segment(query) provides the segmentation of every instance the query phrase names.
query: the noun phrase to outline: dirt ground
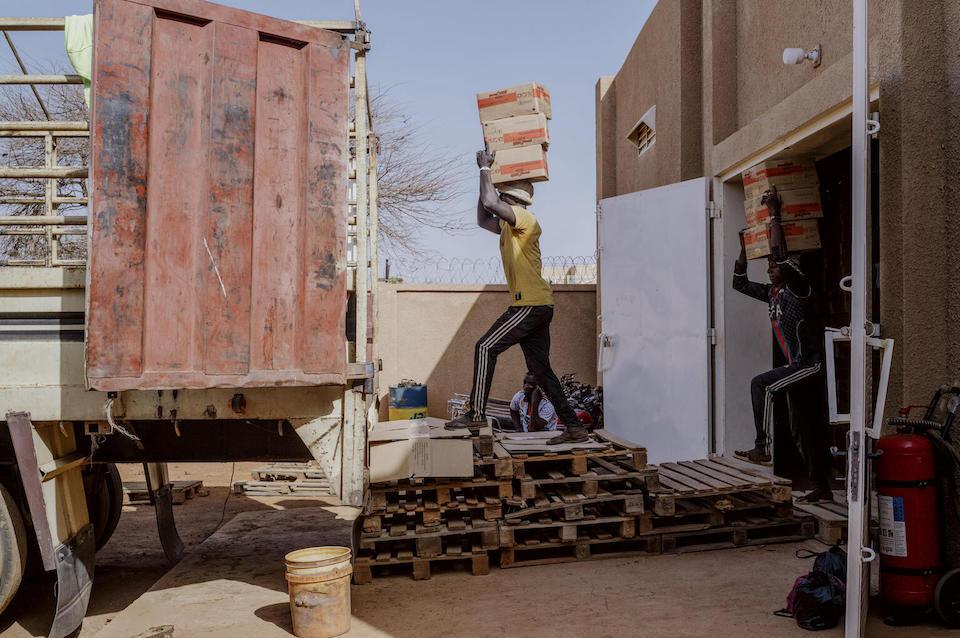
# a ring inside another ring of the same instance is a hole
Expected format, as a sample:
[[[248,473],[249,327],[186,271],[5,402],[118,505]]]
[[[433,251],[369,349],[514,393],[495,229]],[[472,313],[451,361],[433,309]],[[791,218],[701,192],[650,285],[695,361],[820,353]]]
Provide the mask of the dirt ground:
[[[617,636],[682,637],[805,636],[791,620],[774,616],[795,577],[810,567],[794,556],[798,543],[670,556],[641,557],[490,571],[490,575],[473,577],[467,571],[437,571],[430,581],[414,581],[404,574],[375,579],[371,585],[353,587],[353,627],[348,636],[378,637],[505,636]],[[173,508],[188,554],[171,570],[160,549],[152,509],[141,506],[125,506],[117,532],[97,557],[96,577],[88,615],[78,637],[131,638],[154,625],[174,625],[174,636],[270,637],[292,635],[283,571],[282,554],[297,547],[348,542],[353,508],[338,507],[330,500],[227,496],[230,477],[246,479],[257,463],[171,465],[172,477],[203,480],[211,493]],[[13,638],[43,636],[48,626],[52,584],[36,580],[22,590],[0,623],[0,635]],[[893,629],[872,617],[867,636],[939,636],[947,632],[934,626]],[[143,480],[138,466],[121,467],[125,480]],[[823,635],[840,636],[838,628]],[[810,548],[823,549],[811,540]],[[224,524],[217,530],[223,512]]]

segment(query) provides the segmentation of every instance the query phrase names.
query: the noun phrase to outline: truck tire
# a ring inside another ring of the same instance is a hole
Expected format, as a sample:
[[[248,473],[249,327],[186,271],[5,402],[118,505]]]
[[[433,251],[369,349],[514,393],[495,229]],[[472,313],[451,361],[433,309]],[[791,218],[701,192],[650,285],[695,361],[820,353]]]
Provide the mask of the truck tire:
[[[92,472],[85,475],[85,487],[88,511],[90,520],[93,525],[96,550],[100,550],[108,541],[114,532],[118,524],[122,510],[123,500],[123,490],[121,477],[115,464],[109,463],[101,466],[92,468]],[[94,472],[101,472],[99,480],[95,480]]]
[[[26,532],[21,514],[17,504],[6,487],[0,484],[0,614],[5,609],[17,592],[23,576],[27,557],[27,539]]]

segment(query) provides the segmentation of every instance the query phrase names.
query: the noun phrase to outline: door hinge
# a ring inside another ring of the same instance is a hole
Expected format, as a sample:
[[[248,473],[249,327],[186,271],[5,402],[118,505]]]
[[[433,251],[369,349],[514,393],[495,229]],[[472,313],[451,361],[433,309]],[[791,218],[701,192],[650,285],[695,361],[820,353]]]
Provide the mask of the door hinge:
[[[715,201],[710,201],[706,207],[707,216],[711,219],[721,219],[721,210]]]
[[[711,345],[717,345],[717,333],[715,328],[708,328],[707,334],[709,341]]]

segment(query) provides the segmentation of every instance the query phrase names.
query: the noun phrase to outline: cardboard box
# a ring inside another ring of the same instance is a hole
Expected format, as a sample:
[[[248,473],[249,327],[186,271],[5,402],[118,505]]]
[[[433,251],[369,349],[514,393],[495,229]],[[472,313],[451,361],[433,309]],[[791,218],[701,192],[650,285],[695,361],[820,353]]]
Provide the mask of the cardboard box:
[[[483,123],[483,131],[484,141],[488,150],[493,151],[525,146],[543,146],[549,143],[547,119],[543,114],[531,114],[494,120]]]
[[[549,180],[546,153],[542,146],[536,145],[504,149],[496,152],[491,170],[491,179],[494,184],[525,179],[535,182]]]
[[[749,200],[760,196],[766,191],[775,186],[779,190],[799,189],[816,187],[818,182],[814,165],[812,161],[804,159],[784,159],[762,162],[744,172],[742,176],[743,180],[745,199]]]
[[[552,117],[550,94],[545,88],[535,82],[489,92],[477,93],[477,101],[481,123],[509,117],[533,114],[542,114],[548,119]]]
[[[473,441],[468,430],[451,431],[444,429],[444,419],[428,417],[420,419],[381,422],[372,428],[368,435],[370,455],[370,482],[374,483],[412,478],[437,477],[472,477],[474,472],[473,459]],[[492,437],[492,429],[488,425],[480,434]]]
[[[821,243],[817,219],[811,219],[781,223],[788,252],[798,252],[812,250],[821,248]],[[749,228],[744,232],[744,242],[748,259],[756,259],[766,257],[771,254],[770,243],[770,224],[768,222]]]
[[[777,190],[782,202],[781,215],[782,221],[793,221],[805,219],[822,218],[823,214],[819,191],[818,187],[799,189]],[[762,194],[745,202],[745,213],[747,226],[755,226],[770,220],[770,212],[767,206],[761,202]]]

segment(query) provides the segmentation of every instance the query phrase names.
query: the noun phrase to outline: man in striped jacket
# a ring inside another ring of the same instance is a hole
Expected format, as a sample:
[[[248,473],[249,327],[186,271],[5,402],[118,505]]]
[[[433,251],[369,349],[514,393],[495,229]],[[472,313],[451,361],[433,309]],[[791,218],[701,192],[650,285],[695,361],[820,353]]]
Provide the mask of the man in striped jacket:
[[[774,401],[786,397],[791,434],[804,459],[810,477],[814,480],[815,488],[804,499],[808,501],[833,500],[830,484],[831,462],[829,447],[829,426],[822,408],[824,392],[823,351],[822,334],[812,314],[812,288],[795,256],[788,256],[780,222],[780,199],[775,190],[766,194],[764,200],[771,212],[771,255],[768,259],[769,285],[748,280],[746,253],[741,232],[741,251],[734,270],[733,289],[767,303],[775,345],[775,359],[786,363],[754,377],[751,383],[751,394],[756,432],[755,447],[750,450],[735,451],[735,455],[755,463],[765,463],[771,460],[769,449],[774,413]]]
[[[535,381],[554,407],[564,431],[549,440],[549,444],[585,442],[590,435],[576,416],[550,363],[550,325],[554,312],[554,300],[550,286],[542,277],[539,241],[542,230],[536,217],[528,208],[533,202],[533,185],[527,180],[494,185],[490,176],[493,154],[484,150],[477,153],[481,187],[476,216],[478,226],[499,236],[500,252],[512,303],[475,345],[473,382],[467,411],[464,415],[446,423],[446,429],[478,428],[486,424],[485,410],[498,356],[514,345],[520,345],[528,368]]]

